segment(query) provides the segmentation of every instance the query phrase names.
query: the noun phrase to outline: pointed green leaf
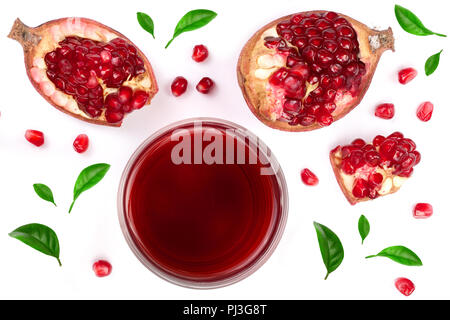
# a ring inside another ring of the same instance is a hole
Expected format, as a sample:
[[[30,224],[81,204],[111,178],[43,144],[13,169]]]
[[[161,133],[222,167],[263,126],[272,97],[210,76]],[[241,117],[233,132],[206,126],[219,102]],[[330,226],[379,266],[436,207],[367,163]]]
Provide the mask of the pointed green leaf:
[[[45,254],[56,258],[61,267],[61,262],[59,258],[60,254],[59,240],[55,232],[50,228],[44,225],[40,224],[29,224],[20,227],[10,233],[9,232],[9,236],[21,241],[32,248]]]
[[[154,31],[154,23],[151,17],[145,13],[141,12],[137,12],[137,18],[138,22],[142,28],[152,35],[155,40]]]
[[[367,259],[377,257],[385,257],[390,259],[398,263],[408,266],[423,266],[422,262],[418,256],[411,250],[403,246],[392,246],[394,247],[389,247],[383,250],[376,255],[372,255],[365,258]]]
[[[75,184],[74,188],[74,192],[73,201],[70,207],[69,212],[71,212],[75,202],[82,193],[88,190],[94,186],[101,181],[108,171],[110,167],[110,164],[98,163],[100,164],[95,164],[88,167],[83,170],[79,175]]]
[[[419,18],[413,13],[409,10],[399,5],[395,5],[395,14],[398,22],[403,29],[407,32],[416,35],[421,36],[436,35],[442,37],[446,37],[446,35],[436,33],[432,31],[425,27]]]
[[[429,76],[434,73],[437,68],[438,68],[440,61],[440,57],[443,50],[440,51],[440,52],[428,58],[425,65],[425,72],[427,76]]]
[[[165,47],[166,48],[171,44],[173,40],[181,34],[185,32],[196,30],[206,25],[214,19],[218,14],[210,10],[199,9],[190,11],[183,16],[178,23],[176,27],[172,38]]]
[[[362,239],[362,244],[363,244],[365,239],[366,239],[370,232],[370,224],[366,217],[363,215],[362,214],[358,222],[358,228],[360,235]]]
[[[34,184],[33,187],[36,193],[40,198],[44,200],[53,203],[56,207],[56,204],[54,200],[53,194],[50,188],[47,186],[43,184]]]
[[[338,268],[342,262],[344,257],[344,250],[342,245],[337,235],[331,230],[325,226],[318,223],[314,221],[314,226],[316,230],[317,235],[320,249],[323,261],[325,266],[327,270],[326,280],[330,274]]]

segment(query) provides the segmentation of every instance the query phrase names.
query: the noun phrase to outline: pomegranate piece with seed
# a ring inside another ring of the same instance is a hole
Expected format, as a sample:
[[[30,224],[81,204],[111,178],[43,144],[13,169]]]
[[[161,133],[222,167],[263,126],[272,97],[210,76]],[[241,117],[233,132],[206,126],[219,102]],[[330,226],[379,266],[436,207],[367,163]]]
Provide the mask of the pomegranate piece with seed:
[[[380,135],[375,137],[371,142],[367,142],[362,139],[356,139],[351,144],[337,147],[330,152],[330,159],[337,181],[348,201],[353,205],[363,201],[371,200],[397,192],[406,180],[412,176],[415,166],[421,162],[421,155],[416,149],[416,145],[413,140],[404,137],[403,133],[395,132],[386,137]]]
[[[238,80],[247,103],[252,112],[264,123],[273,128],[288,131],[308,131],[331,125],[335,121],[343,117],[359,104],[368,89],[379,60],[383,52],[394,49],[393,30],[378,31],[372,30],[350,17],[332,12],[313,11],[300,13],[282,18],[271,23],[259,30],[247,43],[241,53],[238,65]]]
[[[304,184],[310,186],[314,186],[318,184],[319,183],[319,179],[318,178],[313,172],[308,169],[303,169],[301,172],[301,178]]]
[[[175,97],[178,97],[185,93],[187,89],[188,83],[188,81],[183,77],[179,76],[175,78],[171,85],[171,89],[172,93]]]
[[[96,276],[99,277],[105,277],[111,274],[112,270],[112,266],[108,261],[104,260],[97,260],[93,265],[93,270]]]
[[[26,140],[32,144],[38,147],[42,146],[44,143],[44,136],[43,132],[36,130],[26,130],[25,135]]]
[[[414,206],[413,214],[414,218],[419,219],[425,219],[430,218],[433,214],[433,208],[431,204],[425,203],[419,203]]]
[[[48,22],[36,28],[30,28],[17,19],[14,24],[9,37],[21,43],[24,49],[26,70],[32,83],[36,89],[47,101],[60,110],[82,120],[97,124],[116,126],[120,126],[125,115],[148,104],[158,90],[155,78],[150,63],[141,51],[128,39],[116,31],[95,21],[83,18],[64,18]]]
[[[404,85],[410,82],[417,76],[418,72],[413,68],[407,68],[400,70],[398,74],[398,79],[400,83]]]
[[[395,113],[395,107],[393,104],[389,103],[385,103],[377,106],[375,110],[375,116],[376,116],[383,119],[391,119],[394,117]]]
[[[193,50],[192,59],[197,62],[202,62],[207,59],[207,58],[209,54],[207,47],[203,45],[196,45]]]
[[[433,113],[434,107],[434,105],[430,102],[425,102],[421,104],[420,105],[417,110],[417,116],[420,120],[424,122],[428,122],[431,118]]]
[[[415,286],[413,282],[410,280],[406,278],[397,278],[395,281],[395,286],[399,292],[406,296],[410,296],[414,291],[415,290]]]
[[[83,153],[88,149],[89,143],[89,139],[87,135],[85,134],[81,134],[77,136],[73,143],[74,150],[79,153]]]
[[[214,86],[214,84],[213,80],[208,77],[203,77],[199,82],[196,87],[197,91],[198,91],[203,94],[208,94]]]

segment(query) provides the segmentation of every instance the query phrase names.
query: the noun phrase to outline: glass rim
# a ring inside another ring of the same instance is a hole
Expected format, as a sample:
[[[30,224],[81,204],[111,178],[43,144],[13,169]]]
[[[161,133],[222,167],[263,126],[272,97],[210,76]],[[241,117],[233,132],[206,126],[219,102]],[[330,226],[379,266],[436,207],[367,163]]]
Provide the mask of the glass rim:
[[[194,289],[211,289],[224,287],[238,282],[246,278],[258,270],[261,266],[265,264],[275,250],[279,243],[285,230],[289,208],[288,193],[287,184],[281,167],[278,161],[266,144],[249,130],[233,122],[213,117],[196,117],[177,121],[163,127],[152,134],[142,142],[129,159],[123,171],[120,181],[117,197],[118,216],[121,229],[128,245],[140,262],[157,276],[171,283],[184,287]],[[246,134],[254,138],[258,138],[258,148],[263,145],[264,154],[270,161],[270,165],[279,169],[274,173],[280,190],[280,214],[279,221],[274,229],[272,238],[267,245],[267,249],[259,256],[247,267],[233,275],[220,280],[210,281],[199,281],[184,279],[171,274],[148,259],[141,251],[136,244],[131,235],[126,218],[126,210],[124,206],[125,190],[130,172],[136,161],[142,153],[149,145],[163,134],[180,126],[204,122],[216,123],[227,126],[233,129],[244,130]],[[270,152],[270,157],[266,156]]]

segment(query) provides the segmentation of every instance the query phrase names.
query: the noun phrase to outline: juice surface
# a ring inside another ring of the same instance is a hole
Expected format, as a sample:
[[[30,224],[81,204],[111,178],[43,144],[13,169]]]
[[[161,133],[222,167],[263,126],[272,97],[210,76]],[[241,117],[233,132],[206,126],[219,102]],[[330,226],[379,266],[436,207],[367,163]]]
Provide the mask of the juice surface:
[[[138,158],[132,168],[126,185],[125,202],[127,224],[131,235],[140,252],[156,267],[178,278],[196,281],[217,281],[231,276],[251,266],[266,250],[273,236],[281,215],[280,200],[280,188],[275,175],[261,175],[262,164],[258,159],[257,164],[215,164],[174,164],[171,157],[173,148],[180,142],[171,140],[171,131],[158,138],[145,149]],[[243,140],[235,139],[235,155],[239,147],[249,153],[253,152]],[[208,126],[204,123],[202,129],[187,127],[194,143],[194,132],[201,135]],[[227,134],[223,127],[215,126],[222,133],[221,138],[225,144]],[[203,142],[203,150],[210,142]]]

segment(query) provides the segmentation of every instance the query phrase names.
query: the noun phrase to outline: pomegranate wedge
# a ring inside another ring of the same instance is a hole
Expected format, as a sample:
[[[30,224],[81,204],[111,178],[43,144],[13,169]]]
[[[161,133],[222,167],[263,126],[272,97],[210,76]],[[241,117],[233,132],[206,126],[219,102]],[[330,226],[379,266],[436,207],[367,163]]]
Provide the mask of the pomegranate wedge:
[[[126,37],[114,30],[93,20],[82,18],[64,18],[51,21],[34,28],[29,28],[17,18],[8,37],[18,41],[22,45],[24,50],[26,71],[35,89],[51,104],[60,110],[79,119],[96,124],[115,126],[120,126],[126,114],[149,104],[158,89],[151,65],[142,52]]]
[[[349,202],[353,205],[363,201],[371,200],[397,192],[406,180],[412,176],[415,167],[421,160],[421,155],[416,149],[416,145],[411,139],[405,138],[401,132],[396,132],[386,137],[380,135],[374,138],[372,142],[368,143],[361,139],[357,139],[349,145],[336,147],[330,154],[331,163],[337,180],[344,194]]]
[[[391,29],[380,31],[372,30],[363,24],[345,15],[323,11],[310,11],[287,16],[274,21],[259,30],[247,43],[241,53],[237,70],[239,83],[246,101],[251,111],[265,124],[273,128],[288,131],[308,131],[328,126],[348,113],[359,104],[368,89],[379,60],[383,52],[394,49],[394,41]]]

